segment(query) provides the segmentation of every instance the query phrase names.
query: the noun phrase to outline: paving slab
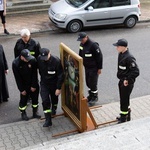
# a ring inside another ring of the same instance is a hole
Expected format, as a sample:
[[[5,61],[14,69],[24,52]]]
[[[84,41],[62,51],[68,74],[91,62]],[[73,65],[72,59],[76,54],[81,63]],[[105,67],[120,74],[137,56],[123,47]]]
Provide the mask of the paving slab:
[[[150,117],[145,117],[147,118],[144,118],[121,124],[118,124],[114,126],[111,126],[87,132],[80,134],[80,136],[76,135],[73,135],[69,137],[65,137],[60,140],[52,140],[51,142],[47,142],[32,147],[21,149],[24,150],[74,150],[83,150],[83,148],[87,150],[92,150],[90,149],[97,150],[134,150],[132,149],[141,150],[146,150],[150,149],[150,137],[149,139],[150,133],[150,125],[149,127],[150,121]]]
[[[72,134],[64,134],[63,136],[59,136],[53,137],[54,136],[63,133],[75,130],[78,128],[74,125],[68,117],[61,115],[52,119],[53,126],[48,128],[43,128],[42,126],[45,120],[32,119],[28,121],[23,121],[7,124],[0,125],[0,150],[19,150],[25,148],[27,148],[23,150],[31,150],[32,148],[42,150],[48,149],[53,150],[53,149],[58,150],[68,150],[72,144],[71,150],[78,150],[83,149],[83,145],[87,149],[93,148],[94,150],[98,149],[103,150],[108,150],[104,148],[111,149],[111,144],[117,150],[117,145],[113,145],[113,141],[119,146],[123,145],[123,150],[127,148],[127,150],[134,146],[138,150],[136,147],[138,146],[139,148],[145,145],[146,149],[149,145],[149,138],[150,131],[149,133],[150,125],[149,127],[150,118],[146,118],[150,116],[150,108],[149,110],[150,102],[150,95],[141,97],[132,99],[131,98],[132,117],[132,121],[118,125],[117,122],[107,123],[115,120],[116,116],[118,116],[119,108],[119,102],[109,103],[97,108],[91,109],[91,111],[98,125],[98,129],[88,132],[81,133],[75,132],[70,133]],[[95,142],[94,141],[95,138],[95,141],[99,139],[99,141]],[[124,143],[129,143],[125,146]],[[64,145],[65,142],[68,145]],[[130,138],[128,142],[128,137]],[[136,120],[138,123],[137,125]],[[95,144],[100,143],[97,145]]]

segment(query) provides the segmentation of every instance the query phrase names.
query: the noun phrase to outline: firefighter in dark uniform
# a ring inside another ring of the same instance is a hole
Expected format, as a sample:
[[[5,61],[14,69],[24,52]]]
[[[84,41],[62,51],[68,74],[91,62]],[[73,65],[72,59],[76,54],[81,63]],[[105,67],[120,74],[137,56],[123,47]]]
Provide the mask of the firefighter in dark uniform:
[[[87,98],[89,106],[93,106],[98,100],[98,90],[97,85],[99,74],[101,74],[102,65],[103,61],[103,58],[102,53],[99,47],[99,44],[93,41],[89,38],[85,32],[80,32],[82,33],[79,33],[77,41],[81,41],[79,50],[79,54],[83,59],[83,64],[85,68],[85,70],[86,84],[89,89],[89,96]]]
[[[20,92],[20,96],[19,109],[21,112],[22,120],[29,120],[29,119],[26,113],[27,103],[27,102],[29,95],[32,101],[33,114],[33,118],[38,118],[42,117],[38,115],[38,105],[39,87],[38,81],[37,66],[37,62],[35,58],[31,55],[29,50],[25,49],[23,51],[22,49],[20,56],[19,56],[13,61],[12,66],[13,71],[17,86]]]
[[[22,29],[21,32],[21,38],[17,40],[17,41],[14,48],[14,54],[15,58],[18,57],[23,49],[27,49],[29,50],[31,55],[35,57],[37,60],[37,58],[39,55],[41,47],[39,42],[34,40],[34,39],[31,38],[30,31],[27,29]]]
[[[58,57],[51,55],[50,51],[46,48],[42,48],[41,51],[41,52],[38,58],[38,62],[39,72],[41,77],[40,86],[40,92],[42,100],[43,109],[45,116],[46,119],[44,124],[43,127],[48,127],[52,125],[51,116],[56,114],[56,112],[58,101],[58,96],[60,95],[61,91],[61,87],[63,83],[64,79],[64,71],[60,60]]]
[[[112,45],[116,46],[117,51],[119,52],[118,59],[118,69],[117,76],[119,79],[118,88],[119,86],[120,104],[120,117],[117,117],[118,121],[118,123],[126,122],[131,120],[131,116],[130,101],[130,95],[133,89],[136,77],[140,76],[139,75],[139,69],[136,63],[136,60],[133,55],[131,55],[127,46],[128,46],[128,43],[126,39],[121,39]]]

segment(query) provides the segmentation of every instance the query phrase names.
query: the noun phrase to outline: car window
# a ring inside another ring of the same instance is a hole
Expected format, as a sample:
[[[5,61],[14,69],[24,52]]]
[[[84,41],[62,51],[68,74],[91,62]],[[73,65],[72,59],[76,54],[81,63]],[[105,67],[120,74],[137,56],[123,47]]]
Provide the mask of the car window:
[[[67,3],[75,7],[79,7],[88,1],[89,0],[66,0]]]
[[[90,5],[91,6],[95,9],[109,7],[110,6],[109,1],[110,0],[97,0],[93,1]]]
[[[117,6],[130,5],[131,4],[130,0],[112,0],[112,6]]]

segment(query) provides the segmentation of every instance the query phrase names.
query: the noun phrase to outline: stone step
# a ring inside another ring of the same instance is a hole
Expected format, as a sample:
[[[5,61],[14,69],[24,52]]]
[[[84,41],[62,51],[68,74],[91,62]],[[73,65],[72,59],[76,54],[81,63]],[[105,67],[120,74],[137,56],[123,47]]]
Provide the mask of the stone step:
[[[7,11],[7,16],[21,15],[30,14],[35,13],[33,14],[38,13],[42,13],[47,12],[48,15],[48,9],[46,8],[47,9],[43,9],[31,10],[27,10],[23,11],[22,9],[22,11],[8,12]]]
[[[33,4],[37,4],[44,3],[44,1],[42,0],[14,0],[10,1],[7,1],[7,7],[14,6],[26,5]]]
[[[41,12],[45,12],[47,11],[48,13],[48,8],[49,8],[52,2],[49,0],[14,0],[16,1],[12,1],[12,4],[10,0],[7,4],[7,15],[11,15],[9,16],[13,15],[22,14],[29,13],[33,13],[37,12],[37,13]]]

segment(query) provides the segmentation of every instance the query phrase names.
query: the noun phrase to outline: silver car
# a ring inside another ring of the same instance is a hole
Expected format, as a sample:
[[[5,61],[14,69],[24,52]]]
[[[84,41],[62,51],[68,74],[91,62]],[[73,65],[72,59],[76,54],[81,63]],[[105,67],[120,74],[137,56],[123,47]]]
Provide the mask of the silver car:
[[[71,33],[79,32],[83,27],[87,27],[103,25],[122,24],[123,24],[127,27],[130,28],[134,27],[139,19],[140,14],[141,16],[140,7],[140,1],[138,0],[58,0],[57,2],[53,3],[50,7],[48,12],[50,20],[54,23],[57,27],[67,29],[68,32],[73,32]]]

